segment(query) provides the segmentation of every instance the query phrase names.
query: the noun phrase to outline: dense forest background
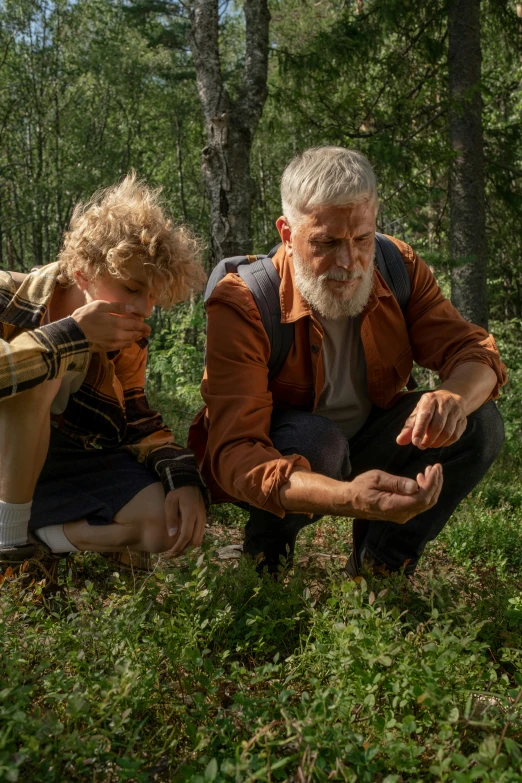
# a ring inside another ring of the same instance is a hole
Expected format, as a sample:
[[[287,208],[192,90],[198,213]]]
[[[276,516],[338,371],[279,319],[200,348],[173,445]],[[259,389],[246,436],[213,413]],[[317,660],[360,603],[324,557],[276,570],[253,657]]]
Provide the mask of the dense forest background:
[[[480,204],[467,215],[473,237],[484,232],[487,250],[487,288],[490,319],[503,320],[522,317],[522,89],[522,4],[507,0],[319,0],[262,0],[246,0],[244,4],[209,0],[181,3],[153,0],[1,0],[0,5],[0,266],[22,270],[54,260],[73,205],[134,168],[151,184],[161,185],[175,217],[189,222],[206,242],[209,268],[221,251],[263,252],[278,239],[273,222],[280,212],[278,186],[283,167],[297,150],[316,144],[331,143],[360,148],[375,164],[380,184],[379,229],[409,241],[433,266],[441,280],[449,279],[456,264],[452,241],[452,211],[462,194],[451,190],[451,171],[459,150],[451,124],[479,109],[479,152],[474,155],[478,178],[467,187],[476,195],[484,187],[484,215]],[[475,56],[471,85],[455,98],[455,76],[460,77]],[[225,238],[219,226],[219,208],[243,226]],[[216,193],[212,191],[215,176],[231,180]],[[469,248],[470,270],[474,273],[475,252]],[[215,172],[222,157],[228,172]],[[231,150],[239,150],[240,159],[231,160]]]

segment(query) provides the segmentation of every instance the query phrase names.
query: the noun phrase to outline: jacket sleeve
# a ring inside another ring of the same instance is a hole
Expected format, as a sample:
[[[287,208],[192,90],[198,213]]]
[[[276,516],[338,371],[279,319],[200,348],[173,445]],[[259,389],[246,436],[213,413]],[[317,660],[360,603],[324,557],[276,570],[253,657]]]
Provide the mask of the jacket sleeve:
[[[200,488],[208,506],[208,493],[193,452],[176,444],[171,431],[164,423],[160,414],[150,408],[144,391],[147,354],[147,340],[141,340],[130,348],[120,352],[114,359],[116,376],[122,386],[127,425],[126,436],[121,446],[131,452],[135,457],[156,472],[166,492],[186,486],[196,486]]]
[[[286,514],[279,497],[279,489],[288,479],[294,467],[299,466],[311,470],[308,461],[298,454],[283,456],[274,448],[269,435],[273,406],[272,395],[268,388],[268,363],[270,348],[257,308],[250,293],[237,276],[230,275],[221,282],[207,304],[207,367],[202,385],[202,394],[208,410],[208,445],[212,473],[218,484],[231,496],[282,517]]]
[[[0,272],[0,398],[15,395],[49,380],[62,378],[68,370],[83,372],[87,369],[90,359],[88,342],[78,324],[70,317],[27,331],[21,331],[9,323],[2,322],[2,316],[10,307],[17,287],[7,272]]]
[[[482,363],[492,368],[497,375],[497,382],[489,398],[496,399],[499,395],[499,390],[507,381],[506,368],[502,362],[493,336],[480,327],[465,320],[447,298],[443,296],[430,269],[425,263],[408,245],[394,240],[403,255],[411,280],[411,295],[406,311],[406,319],[413,358],[418,365],[438,372],[442,382],[448,379],[457,366],[470,362]]]

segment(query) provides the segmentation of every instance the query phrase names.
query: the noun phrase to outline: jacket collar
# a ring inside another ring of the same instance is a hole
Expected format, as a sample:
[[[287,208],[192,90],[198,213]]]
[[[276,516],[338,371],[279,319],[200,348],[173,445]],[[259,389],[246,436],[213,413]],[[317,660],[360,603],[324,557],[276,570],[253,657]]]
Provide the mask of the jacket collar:
[[[304,299],[298,290],[295,283],[295,272],[292,259],[287,256],[283,244],[272,259],[281,279],[280,292],[281,314],[281,323],[288,323],[295,322],[304,317],[313,315],[313,310]],[[379,299],[393,295],[376,268],[374,272],[373,288],[366,306],[361,315],[362,320],[377,307]]]

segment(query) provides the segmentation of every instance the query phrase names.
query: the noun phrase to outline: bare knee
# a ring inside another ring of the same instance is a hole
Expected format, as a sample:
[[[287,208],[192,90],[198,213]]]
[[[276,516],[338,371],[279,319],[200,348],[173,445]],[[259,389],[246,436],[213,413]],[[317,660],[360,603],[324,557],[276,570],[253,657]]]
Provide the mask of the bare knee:
[[[158,554],[169,550],[172,546],[172,539],[168,534],[166,520],[164,514],[147,517],[145,522],[144,520],[141,536],[141,545],[142,551]]]
[[[168,533],[164,508],[165,502],[165,492],[159,481],[144,488],[125,506],[116,514],[114,521],[120,524],[122,528],[127,530],[128,536],[133,538],[132,548],[152,553],[159,553],[167,551],[172,547],[172,540]]]

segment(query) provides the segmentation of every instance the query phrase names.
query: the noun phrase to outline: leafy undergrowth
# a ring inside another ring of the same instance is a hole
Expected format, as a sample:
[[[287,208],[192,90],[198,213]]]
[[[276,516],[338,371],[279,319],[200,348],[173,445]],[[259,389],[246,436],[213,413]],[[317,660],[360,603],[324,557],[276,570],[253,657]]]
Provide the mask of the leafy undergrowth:
[[[521,655],[522,602],[517,551],[511,572],[509,550],[500,554],[502,532],[497,536],[497,562],[475,561],[461,543],[472,515],[481,547],[500,514],[479,496],[453,522],[444,542],[431,549],[418,575],[410,582],[399,577],[354,583],[342,578],[347,549],[345,522],[329,519],[304,534],[298,566],[282,583],[259,578],[248,560],[221,561],[215,546],[239,538],[239,516],[231,530],[224,526],[225,513],[211,525],[204,552],[193,552],[171,565],[158,564],[154,573],[141,581],[113,573],[97,555],[82,555],[62,571],[63,593],[52,597],[18,579],[5,579],[0,592],[2,640],[0,710],[0,779],[8,781],[363,781],[519,781],[522,774]]]
[[[391,783],[418,781],[519,781],[522,777],[522,512],[521,451],[512,441],[480,487],[463,503],[438,540],[427,551],[417,575],[409,581],[401,577],[346,581],[342,571],[351,547],[348,520],[328,518],[301,533],[296,568],[279,582],[259,578],[249,560],[221,560],[219,548],[240,541],[245,514],[233,506],[214,509],[203,549],[171,563],[157,562],[155,572],[141,579],[117,573],[97,555],[82,555],[61,567],[62,590],[53,596],[24,577],[5,579],[0,588],[0,781],[115,783],[121,781],[188,781],[195,783],[258,781],[341,781]]]

